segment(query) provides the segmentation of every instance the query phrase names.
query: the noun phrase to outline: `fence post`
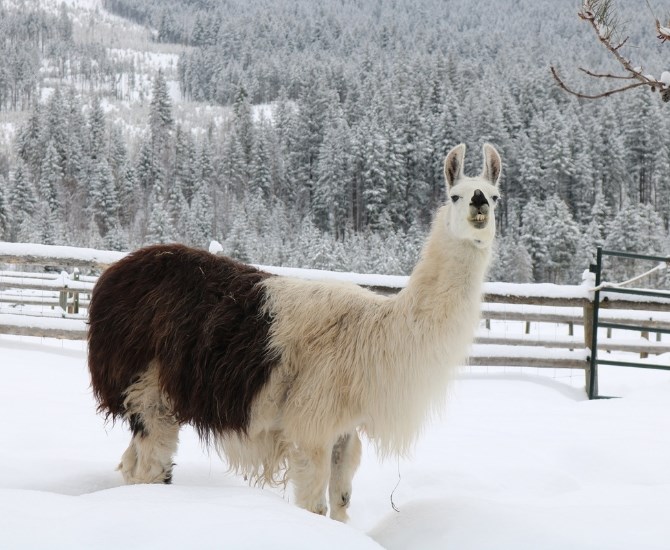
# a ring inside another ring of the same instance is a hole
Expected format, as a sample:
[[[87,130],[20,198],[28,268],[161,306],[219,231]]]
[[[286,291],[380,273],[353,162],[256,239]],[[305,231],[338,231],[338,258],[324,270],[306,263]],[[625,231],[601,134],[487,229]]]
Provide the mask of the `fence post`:
[[[66,271],[61,271],[60,275],[63,280],[64,286],[63,290],[59,292],[59,305],[63,313],[68,313],[68,289],[67,280],[69,277]]]
[[[68,307],[68,294],[67,290],[63,290],[59,292],[59,305],[63,312],[66,312]]]
[[[598,247],[597,250],[596,264],[592,264],[588,269],[595,274],[595,288],[593,300],[591,305],[590,328],[590,342],[587,343],[590,350],[590,364],[587,372],[588,390],[589,399],[597,398],[598,394],[597,365],[597,349],[598,327],[598,320],[600,296],[600,291],[598,288],[601,282],[602,256],[602,247]],[[585,317],[585,323],[588,321]]]
[[[593,337],[593,302],[587,302],[583,308],[584,343],[586,349],[591,349]],[[591,380],[591,360],[589,355],[589,363],[585,369],[585,387],[588,394],[590,390]]]
[[[79,313],[79,292],[75,290],[71,294],[73,301],[68,307],[68,313],[72,313],[76,314]],[[80,276],[80,272],[78,268],[74,268],[72,277],[74,281],[79,281]]]
[[[641,334],[641,338],[648,340],[649,340],[649,331],[642,331]],[[648,358],[648,353],[646,352],[641,352],[640,354],[640,358]]]

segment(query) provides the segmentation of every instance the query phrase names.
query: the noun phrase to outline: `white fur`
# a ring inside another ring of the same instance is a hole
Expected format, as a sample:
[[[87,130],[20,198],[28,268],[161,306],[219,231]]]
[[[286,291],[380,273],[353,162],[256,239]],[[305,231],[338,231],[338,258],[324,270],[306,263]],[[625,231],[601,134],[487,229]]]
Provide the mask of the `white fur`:
[[[126,483],[162,483],[171,480],[173,463],[172,459],[177,449],[178,441],[179,424],[171,413],[170,405],[159,386],[157,365],[152,363],[139,379],[129,387],[125,395],[124,405],[128,418],[132,414],[139,414],[146,429],[146,435],[134,434],[128,447],[124,453],[117,469],[120,470]]]
[[[445,176],[450,200],[438,211],[420,259],[405,289],[393,297],[380,296],[352,284],[319,282],[276,277],[264,281],[268,298],[266,309],[272,317],[271,348],[282,359],[254,403],[247,436],[227,435],[220,438],[219,449],[227,458],[231,467],[263,483],[293,480],[298,505],[317,513],[326,513],[326,490],[329,484],[331,516],[345,520],[352,478],[361,456],[357,430],[363,431],[376,445],[381,454],[407,454],[430,414],[443,406],[447,386],[456,367],[464,363],[479,317],[481,287],[490,259],[491,247],[495,234],[494,204],[501,167],[500,157],[492,146],[484,145],[484,167],[480,176],[471,179],[463,175],[464,144],[451,150],[445,161]],[[475,214],[470,202],[476,190],[481,191],[488,202],[485,214]]]

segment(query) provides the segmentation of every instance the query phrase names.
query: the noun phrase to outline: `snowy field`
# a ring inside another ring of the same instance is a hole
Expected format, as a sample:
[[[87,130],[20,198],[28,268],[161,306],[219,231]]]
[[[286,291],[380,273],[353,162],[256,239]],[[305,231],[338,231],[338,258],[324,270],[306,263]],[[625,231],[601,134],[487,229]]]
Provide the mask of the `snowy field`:
[[[411,459],[380,463],[372,449],[367,449],[355,481],[349,524],[345,525],[300,510],[292,504],[290,491],[251,488],[229,472],[219,458],[203,449],[191,429],[183,430],[172,486],[124,486],[114,468],[129,439],[125,425],[106,425],[96,413],[85,366],[85,343],[0,336],[0,548],[301,548],[494,549],[670,549],[670,373],[601,367],[601,385],[624,398],[589,402],[584,396],[582,375],[568,376],[532,369],[466,369],[452,389],[445,415],[425,431]]]

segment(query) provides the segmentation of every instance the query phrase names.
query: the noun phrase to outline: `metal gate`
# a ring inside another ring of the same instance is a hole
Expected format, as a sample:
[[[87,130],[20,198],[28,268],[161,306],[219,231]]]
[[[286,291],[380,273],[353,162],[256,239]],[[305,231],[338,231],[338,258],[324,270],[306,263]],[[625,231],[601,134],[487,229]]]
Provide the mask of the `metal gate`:
[[[621,361],[598,358],[598,327],[636,331],[647,331],[657,333],[670,334],[670,328],[655,328],[631,324],[613,323],[599,320],[600,300],[600,292],[616,293],[641,296],[670,298],[670,292],[666,291],[641,289],[637,288],[624,288],[620,286],[609,286],[601,287],[601,280],[603,256],[608,256],[632,259],[654,261],[661,262],[657,268],[670,264],[670,258],[606,250],[598,246],[596,263],[590,265],[590,271],[595,274],[595,290],[593,307],[590,365],[590,381],[588,389],[589,399],[606,398],[598,395],[598,365],[606,365],[663,370],[670,370],[670,364],[657,364],[645,362]]]

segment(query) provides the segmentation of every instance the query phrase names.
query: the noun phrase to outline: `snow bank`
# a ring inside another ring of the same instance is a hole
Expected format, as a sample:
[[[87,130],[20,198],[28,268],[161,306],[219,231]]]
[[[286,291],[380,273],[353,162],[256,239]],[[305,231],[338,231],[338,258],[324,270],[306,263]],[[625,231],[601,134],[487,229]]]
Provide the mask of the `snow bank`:
[[[366,445],[361,467],[355,478],[349,525],[343,525],[295,508],[291,491],[251,488],[240,478],[226,472],[226,467],[214,453],[205,452],[191,428],[182,430],[173,486],[123,486],[115,467],[130,438],[124,424],[107,424],[96,414],[85,363],[85,344],[0,336],[0,418],[4,419],[0,433],[0,548],[114,549],[124,547],[178,549],[188,548],[309,549],[456,549],[631,550],[667,550],[670,473],[670,408],[670,373],[601,367],[600,382],[602,391],[625,398],[588,402],[583,391],[583,374],[535,375],[536,369],[467,369],[453,387],[444,419],[437,419],[425,430],[411,459],[380,462],[373,449]]]

